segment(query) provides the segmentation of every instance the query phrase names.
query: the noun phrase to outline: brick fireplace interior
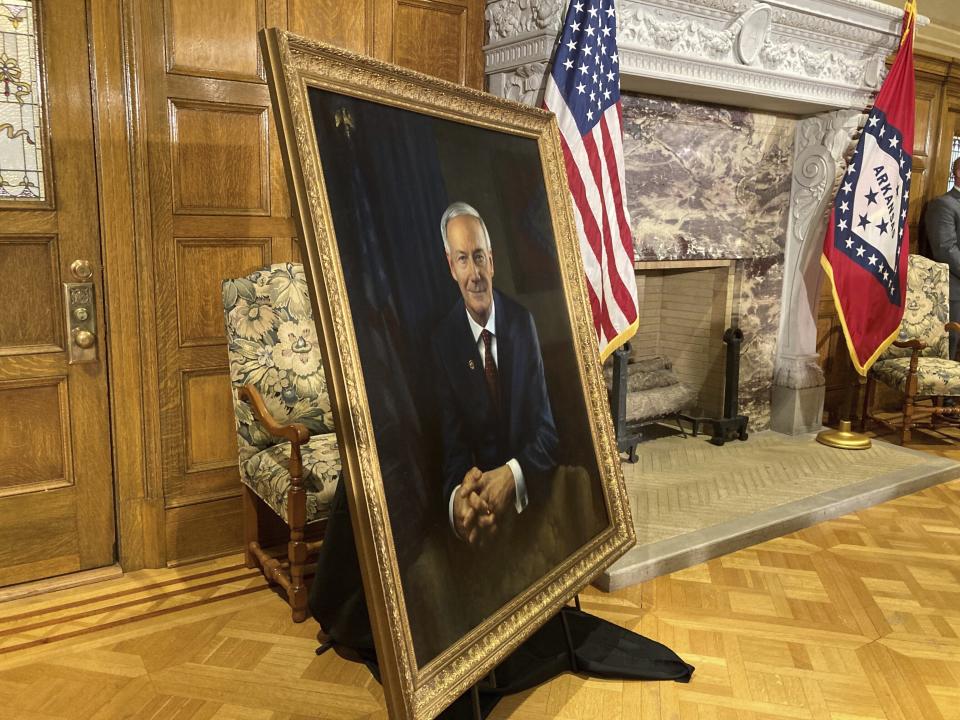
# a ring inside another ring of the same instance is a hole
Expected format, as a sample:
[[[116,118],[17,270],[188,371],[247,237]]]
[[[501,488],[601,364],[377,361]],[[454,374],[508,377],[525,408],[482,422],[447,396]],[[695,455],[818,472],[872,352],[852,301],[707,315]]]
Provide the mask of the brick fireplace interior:
[[[631,346],[632,357],[638,359],[660,356],[669,358],[679,379],[698,393],[698,408],[691,408],[697,415],[719,417],[722,413],[725,349],[722,340],[723,332],[730,325],[734,310],[735,290],[735,261],[728,260],[640,262],[636,264],[640,326]]]

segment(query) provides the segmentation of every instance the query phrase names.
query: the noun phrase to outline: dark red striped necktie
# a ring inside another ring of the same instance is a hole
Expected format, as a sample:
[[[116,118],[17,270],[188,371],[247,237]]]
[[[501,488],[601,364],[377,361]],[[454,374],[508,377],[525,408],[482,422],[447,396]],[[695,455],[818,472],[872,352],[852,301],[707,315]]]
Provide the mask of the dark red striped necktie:
[[[484,357],[484,372],[486,381],[494,407],[499,412],[500,399],[498,369],[493,357],[491,346],[492,344],[493,335],[489,330],[485,329],[481,331],[481,337],[483,341],[485,350]]]

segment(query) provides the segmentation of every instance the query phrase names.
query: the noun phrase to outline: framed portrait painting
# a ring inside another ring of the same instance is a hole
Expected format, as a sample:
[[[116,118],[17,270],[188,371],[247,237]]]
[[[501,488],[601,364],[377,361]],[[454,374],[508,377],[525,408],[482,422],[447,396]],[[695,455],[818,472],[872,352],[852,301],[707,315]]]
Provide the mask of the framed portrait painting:
[[[275,111],[336,420],[344,480],[386,699],[391,716],[427,720],[440,712],[518,646],[635,541],[589,307],[558,133],[553,115],[270,28],[260,35]]]

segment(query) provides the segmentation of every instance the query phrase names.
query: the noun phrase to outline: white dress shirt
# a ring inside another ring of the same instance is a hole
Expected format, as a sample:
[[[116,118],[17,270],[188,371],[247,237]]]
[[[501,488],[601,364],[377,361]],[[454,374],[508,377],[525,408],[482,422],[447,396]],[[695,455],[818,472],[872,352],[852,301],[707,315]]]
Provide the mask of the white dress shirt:
[[[495,316],[496,305],[494,301],[491,305],[491,311],[485,326],[478,325],[467,310],[466,315],[472,333],[475,339],[482,364],[485,360],[485,348],[481,334],[486,328],[491,334],[491,352],[494,362],[499,370]],[[524,510],[529,502],[523,474],[519,463],[515,458],[511,458],[506,464],[512,472],[515,485],[515,508],[518,514]],[[451,494],[448,509],[449,523],[456,534],[453,512],[454,502],[461,485],[457,485]]]

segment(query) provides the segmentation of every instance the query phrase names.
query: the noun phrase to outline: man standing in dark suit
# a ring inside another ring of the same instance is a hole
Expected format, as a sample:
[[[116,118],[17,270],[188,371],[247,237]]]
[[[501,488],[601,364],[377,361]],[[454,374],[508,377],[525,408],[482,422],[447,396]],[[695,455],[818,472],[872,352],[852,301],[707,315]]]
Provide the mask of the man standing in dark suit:
[[[463,295],[442,320],[433,334],[432,347],[439,406],[442,414],[444,494],[451,526],[458,537],[475,546],[494,533],[508,512],[523,513],[531,497],[540,492],[553,466],[558,440],[547,391],[539,342],[532,315],[522,306],[493,288],[494,262],[488,231],[477,210],[464,202],[454,202],[441,217],[441,231],[451,274]]]
[[[926,211],[925,223],[933,257],[936,261],[945,263],[949,266],[950,282],[950,308],[949,317],[951,322],[960,322],[960,157],[953,164],[951,168],[955,184],[951,191],[931,201]],[[951,359],[955,358],[959,340],[958,333],[951,332],[949,350]]]

